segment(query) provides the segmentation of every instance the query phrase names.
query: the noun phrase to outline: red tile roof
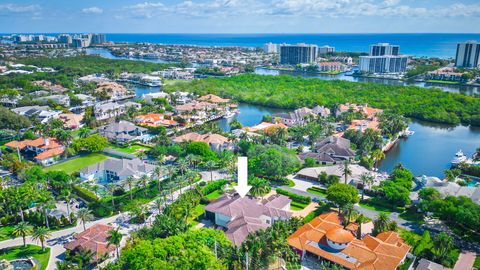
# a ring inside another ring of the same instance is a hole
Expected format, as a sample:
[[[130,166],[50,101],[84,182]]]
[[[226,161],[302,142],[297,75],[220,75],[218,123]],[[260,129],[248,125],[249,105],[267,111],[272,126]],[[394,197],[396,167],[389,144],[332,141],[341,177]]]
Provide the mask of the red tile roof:
[[[361,270],[359,269],[384,270],[394,270],[399,266],[411,248],[394,232],[385,232],[380,234],[376,237],[369,235],[360,240],[355,238],[349,230],[355,228],[355,226],[347,226],[347,230],[343,229],[340,216],[335,212],[330,212],[322,214],[300,228],[287,239],[290,246],[302,252],[308,251],[334,263],[338,264],[348,269]],[[344,248],[332,253],[332,247],[329,246],[327,239],[337,243],[344,244]]]
[[[96,224],[84,231],[76,235],[74,240],[70,242],[65,245],[65,249],[73,251],[80,249],[93,251],[95,255],[94,259],[96,260],[106,253],[114,252],[116,246],[110,245],[109,246],[107,240],[108,236],[108,232],[114,227],[103,224]]]

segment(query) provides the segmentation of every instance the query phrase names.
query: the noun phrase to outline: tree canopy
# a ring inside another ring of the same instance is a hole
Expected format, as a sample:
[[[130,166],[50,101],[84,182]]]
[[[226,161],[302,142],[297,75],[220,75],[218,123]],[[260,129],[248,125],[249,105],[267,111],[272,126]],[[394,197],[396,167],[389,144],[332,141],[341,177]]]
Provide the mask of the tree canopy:
[[[333,81],[289,76],[269,76],[249,74],[222,78],[210,78],[199,80],[194,80],[188,83],[179,83],[165,87],[166,91],[174,91],[179,90],[193,92],[200,95],[211,93],[254,104],[274,107],[295,109],[304,106],[324,105],[331,107],[340,103],[367,103],[373,107],[384,109],[394,113],[398,113],[408,117],[435,122],[454,124],[462,123],[476,125],[480,125],[480,98],[461,94],[444,92],[440,89],[429,89],[413,86],[399,86],[370,83],[358,83],[337,80]]]

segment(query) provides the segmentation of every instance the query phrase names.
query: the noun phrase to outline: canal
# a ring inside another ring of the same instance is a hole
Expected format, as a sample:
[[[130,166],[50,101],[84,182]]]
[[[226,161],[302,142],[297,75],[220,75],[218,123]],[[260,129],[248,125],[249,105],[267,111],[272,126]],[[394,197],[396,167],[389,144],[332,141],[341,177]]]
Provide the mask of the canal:
[[[410,125],[410,129],[416,132],[409,138],[400,140],[390,151],[386,153],[386,157],[379,165],[379,170],[382,171],[390,172],[397,163],[400,163],[412,171],[414,175],[424,175],[443,177],[443,170],[450,168],[450,161],[456,152],[461,149],[467,155],[472,155],[476,148],[480,147],[480,128],[476,127],[455,126],[450,126],[420,121],[413,121]],[[263,116],[280,112],[285,112],[286,110],[241,103],[239,106],[240,113],[233,118],[218,120],[219,126],[226,131],[230,130],[229,124],[233,119],[237,119],[243,126],[250,126],[258,124],[261,120]],[[340,74],[334,76],[330,75],[312,74],[264,69],[260,70],[257,67],[257,73],[261,74],[278,75],[283,74],[310,77],[315,77],[323,79],[343,79],[357,82],[379,80],[370,78],[357,78]],[[155,88],[133,85],[133,89],[138,97],[146,93],[159,92],[160,88]],[[106,58],[118,59],[108,51],[103,49],[95,49],[89,53],[99,54]],[[444,91],[461,92],[467,94],[478,93],[479,89],[462,90],[458,88],[446,87]],[[391,84],[404,82],[388,80],[384,80],[376,83],[386,83]]]

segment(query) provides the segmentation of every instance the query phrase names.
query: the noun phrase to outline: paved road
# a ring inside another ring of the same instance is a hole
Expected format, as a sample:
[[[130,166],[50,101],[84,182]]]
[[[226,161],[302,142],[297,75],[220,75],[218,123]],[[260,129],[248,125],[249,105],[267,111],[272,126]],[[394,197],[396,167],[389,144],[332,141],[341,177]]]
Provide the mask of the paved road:
[[[56,270],[55,263],[63,259],[65,250],[63,246],[68,241],[67,239],[75,234],[83,231],[83,225],[81,222],[77,222],[77,226],[71,228],[55,231],[51,233],[51,238],[47,241],[46,246],[50,248],[50,257],[47,270]],[[115,221],[122,219],[127,213],[118,213],[120,214],[86,223],[87,228],[99,223],[106,224],[111,224],[117,227],[118,225]],[[134,225],[127,227],[121,227],[121,232],[127,236],[132,232],[142,226],[150,223],[158,213],[158,211],[148,218],[146,224],[138,225]],[[4,248],[23,245],[23,239],[20,237],[14,239],[6,240],[0,242],[0,247]],[[173,199],[176,200],[182,192],[191,188],[191,185],[178,190],[173,193]],[[29,236],[26,239],[27,244],[41,245],[39,243],[33,242]],[[154,208],[154,203],[153,201],[146,205],[150,208]],[[124,237],[125,241],[128,237]]]
[[[462,251],[462,253],[460,254],[458,259],[454,266],[453,270],[468,270],[472,269],[475,261],[476,255],[476,254],[472,252],[468,252]]]

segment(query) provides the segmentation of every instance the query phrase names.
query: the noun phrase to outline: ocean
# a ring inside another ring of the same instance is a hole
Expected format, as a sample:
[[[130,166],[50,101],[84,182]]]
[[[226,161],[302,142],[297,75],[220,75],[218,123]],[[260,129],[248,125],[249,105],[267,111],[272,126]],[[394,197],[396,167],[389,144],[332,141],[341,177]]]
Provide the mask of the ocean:
[[[320,46],[325,45],[335,46],[337,51],[362,52],[367,52],[370,44],[381,42],[387,42],[401,46],[401,53],[419,57],[424,56],[429,57],[454,58],[456,50],[456,43],[469,40],[480,40],[480,34],[431,34],[427,33],[425,34],[107,34],[107,40],[117,42],[143,42],[163,44],[184,44],[206,46],[228,46],[261,47],[267,42],[278,43],[307,43],[316,44]]]

